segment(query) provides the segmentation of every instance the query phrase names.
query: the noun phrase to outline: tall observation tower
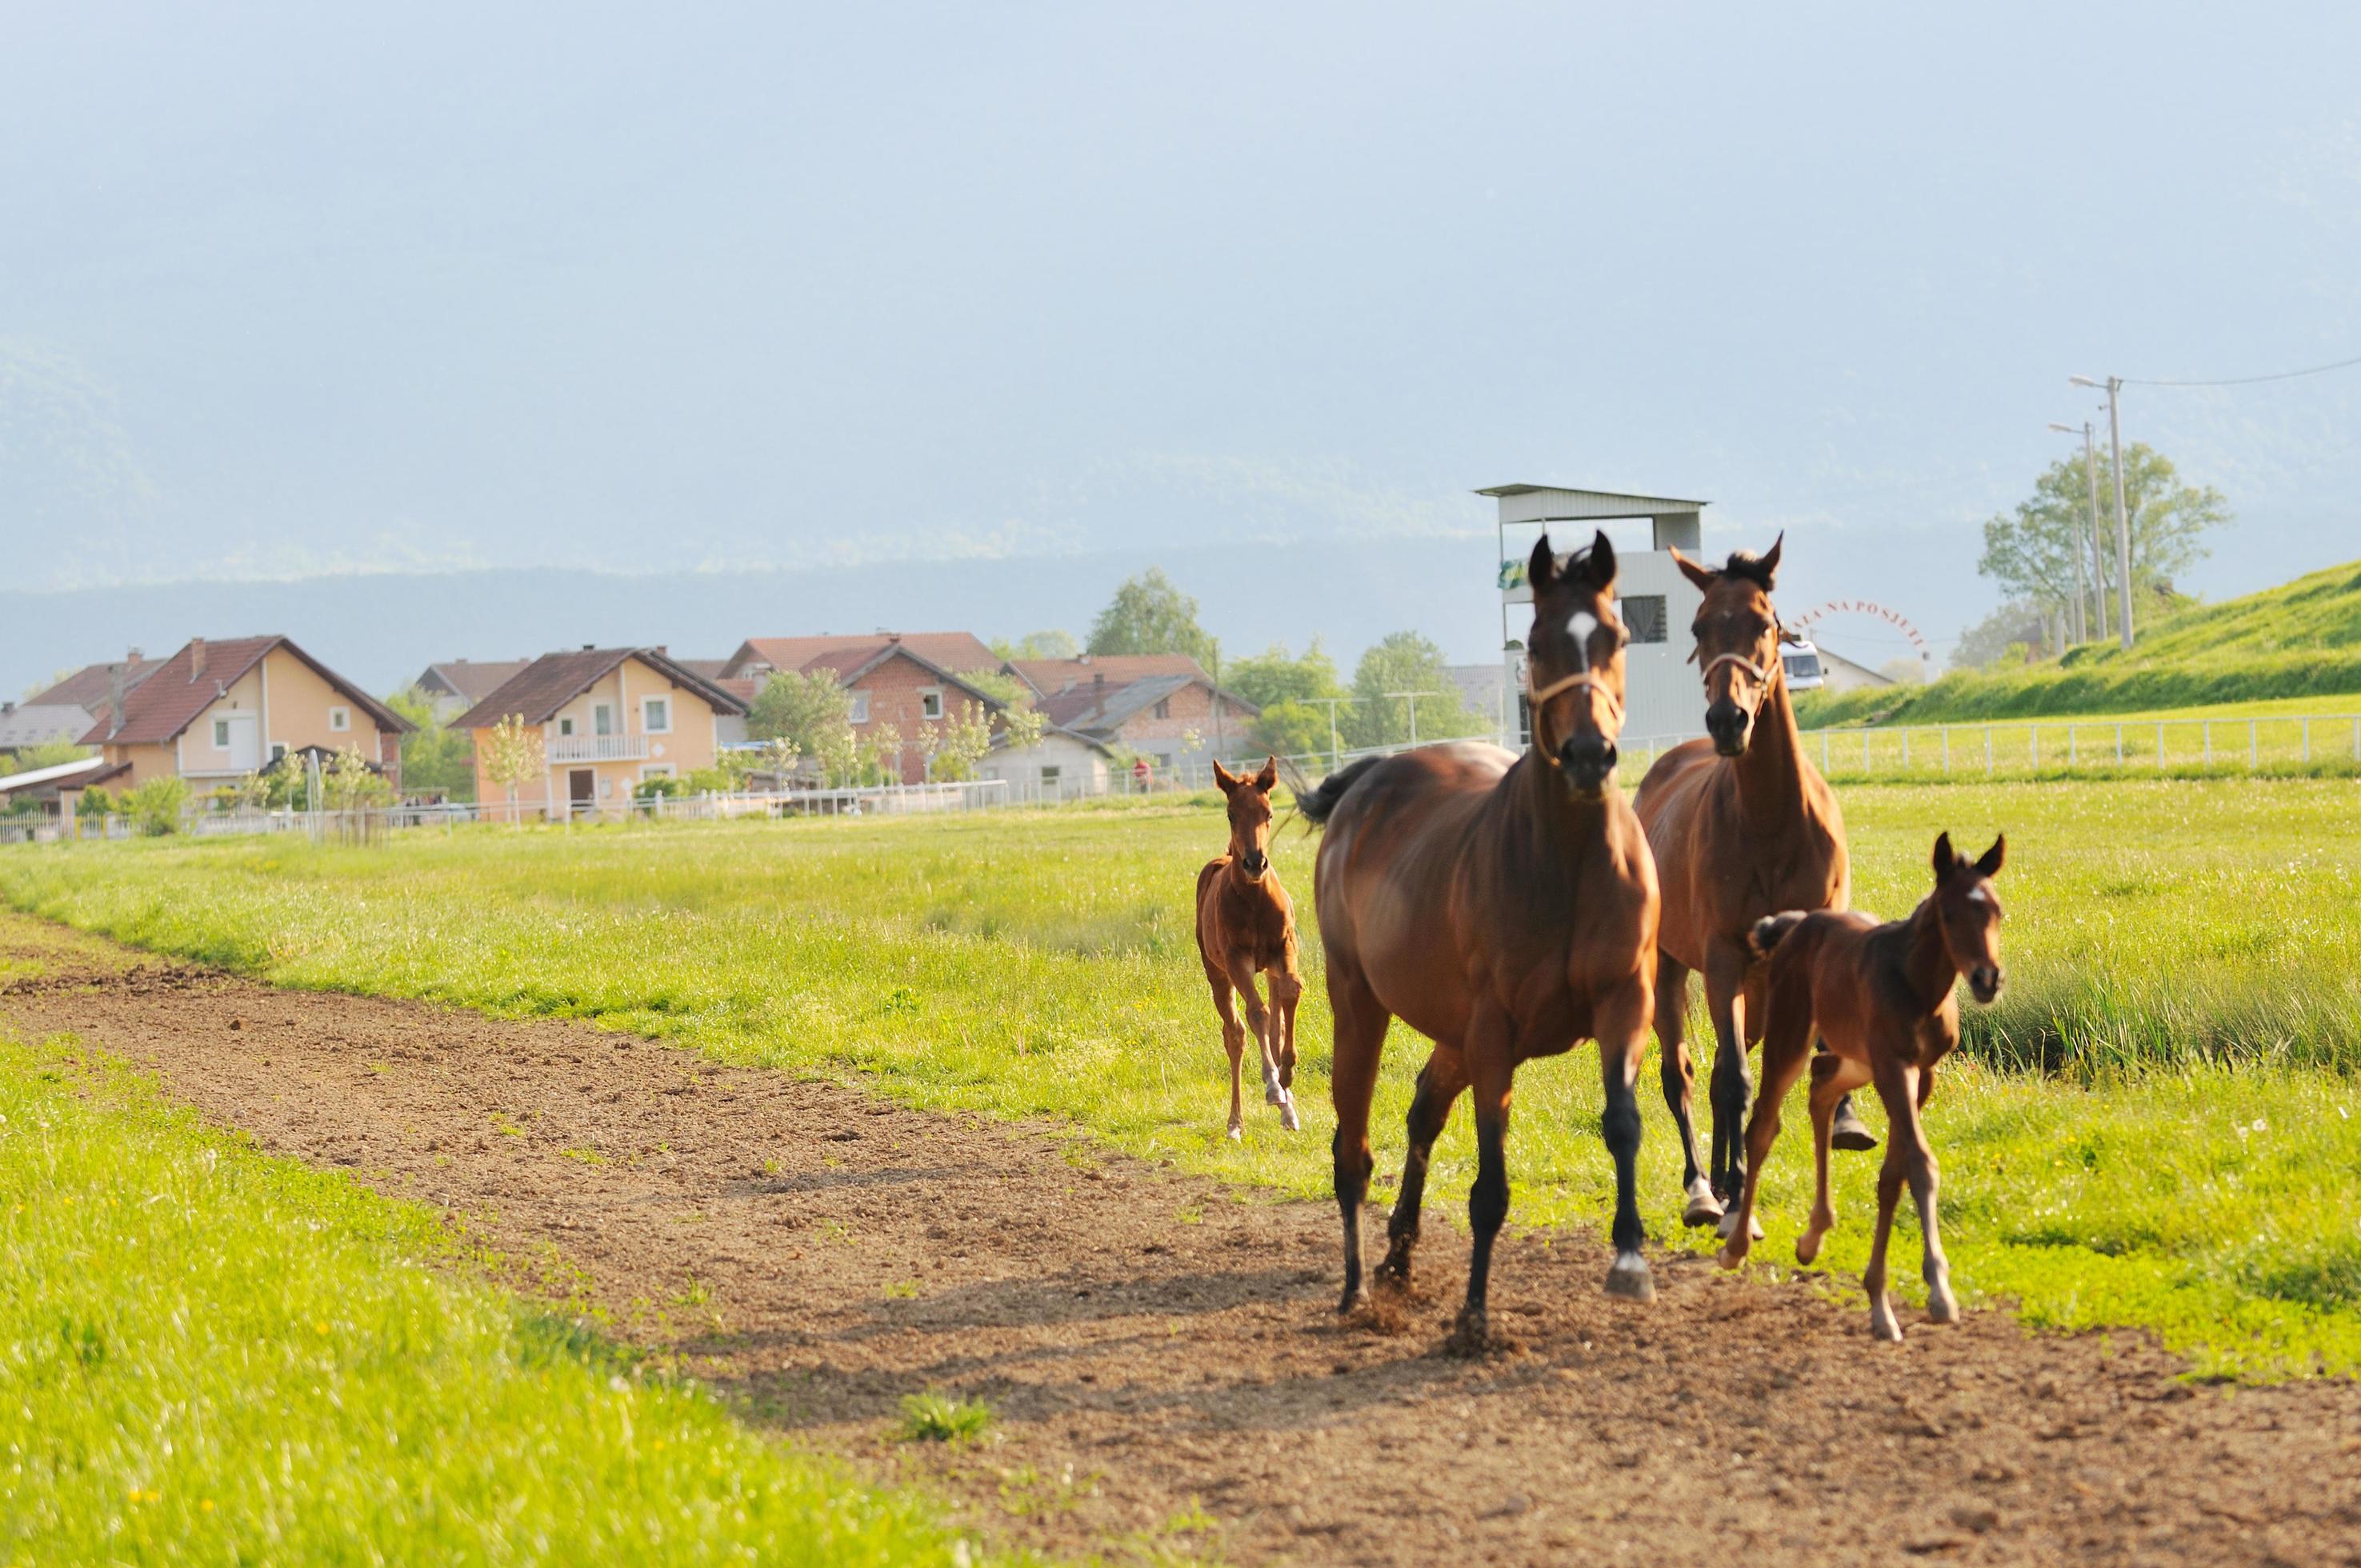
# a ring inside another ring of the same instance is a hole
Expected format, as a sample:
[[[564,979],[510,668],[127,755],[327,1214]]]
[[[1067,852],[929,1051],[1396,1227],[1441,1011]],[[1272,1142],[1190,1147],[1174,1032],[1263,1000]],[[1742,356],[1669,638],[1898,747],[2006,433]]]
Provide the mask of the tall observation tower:
[[[1651,550],[1619,549],[1618,606],[1631,633],[1622,745],[1627,751],[1703,734],[1705,705],[1698,678],[1688,663],[1689,628],[1702,596],[1679,572],[1668,551],[1677,546],[1697,560],[1701,550],[1701,515],[1707,501],[1519,483],[1477,491],[1497,500],[1499,510],[1499,567],[1506,694],[1501,719],[1503,745],[1521,751],[1530,740],[1529,719],[1521,693],[1525,689],[1524,637],[1529,628],[1532,595],[1525,570],[1533,544],[1545,530],[1561,554],[1588,544],[1597,525],[1646,520],[1652,524]]]

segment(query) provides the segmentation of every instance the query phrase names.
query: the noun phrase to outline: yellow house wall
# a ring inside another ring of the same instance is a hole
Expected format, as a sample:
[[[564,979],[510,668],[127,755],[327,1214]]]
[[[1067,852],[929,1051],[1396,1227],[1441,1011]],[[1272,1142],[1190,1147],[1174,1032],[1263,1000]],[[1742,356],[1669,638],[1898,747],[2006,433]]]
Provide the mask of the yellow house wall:
[[[516,790],[518,814],[533,817],[554,807],[562,811],[569,798],[569,773],[587,768],[597,776],[595,802],[601,815],[620,815],[628,807],[634,787],[651,772],[668,768],[676,776],[712,766],[718,755],[714,708],[705,698],[686,688],[676,687],[661,673],[635,658],[620,666],[560,708],[542,729],[544,770],[521,782]],[[553,749],[568,740],[596,739],[596,708],[603,702],[614,712],[613,735],[645,740],[647,755],[637,759],[566,762],[552,756]],[[507,790],[490,780],[484,769],[491,731],[475,729],[478,801],[496,817],[507,811]],[[651,733],[645,729],[643,699],[653,696],[667,698],[671,708],[669,732]],[[563,735],[561,720],[574,720],[573,736]]]

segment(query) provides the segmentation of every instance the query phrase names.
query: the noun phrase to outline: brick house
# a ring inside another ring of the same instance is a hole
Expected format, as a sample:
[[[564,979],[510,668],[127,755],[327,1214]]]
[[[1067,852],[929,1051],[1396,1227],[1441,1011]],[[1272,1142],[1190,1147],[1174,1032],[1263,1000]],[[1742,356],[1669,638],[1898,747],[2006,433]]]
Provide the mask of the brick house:
[[[1226,760],[1241,756],[1260,707],[1218,686],[1196,661],[1186,654],[1108,655],[1059,660],[1023,659],[1007,661],[1002,670],[1024,682],[1038,696],[1038,706],[1050,725],[1082,738],[1138,753],[1160,774],[1170,774],[1178,767],[1201,768],[1218,753]]]
[[[868,741],[889,724],[903,740],[900,774],[904,783],[924,782],[927,761],[916,743],[920,726],[953,716],[963,703],[980,706],[988,716],[1001,712],[1004,703],[965,678],[977,672],[994,673],[1000,662],[988,647],[969,632],[880,633],[861,637],[807,636],[749,639],[723,663],[722,682],[749,681],[755,691],[774,674],[829,672],[842,685],[851,700],[851,723],[856,734]]]
[[[478,800],[489,814],[553,817],[617,816],[627,813],[637,784],[653,776],[679,776],[715,765],[722,718],[745,713],[743,702],[653,648],[586,648],[580,651],[544,654],[451,722],[450,728],[469,732],[475,746]],[[487,774],[489,731],[510,717],[539,730],[544,765],[538,774],[517,784],[512,803],[508,786]]]
[[[366,691],[323,664],[282,635],[219,640],[193,639],[167,660],[107,667],[109,685],[82,744],[99,748],[109,767],[104,782],[112,788],[132,787],[159,776],[178,776],[197,784],[225,783],[259,771],[280,756],[311,748],[334,752],[357,751],[400,789],[400,740],[412,726]]]

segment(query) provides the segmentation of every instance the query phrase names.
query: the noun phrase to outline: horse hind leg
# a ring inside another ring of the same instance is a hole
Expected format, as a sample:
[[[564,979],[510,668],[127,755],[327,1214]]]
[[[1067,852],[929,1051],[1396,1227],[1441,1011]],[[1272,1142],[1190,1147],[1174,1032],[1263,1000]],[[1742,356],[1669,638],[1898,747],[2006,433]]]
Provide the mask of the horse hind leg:
[[[1334,1052],[1331,1079],[1336,1124],[1332,1146],[1334,1189],[1342,1221],[1344,1278],[1339,1312],[1349,1312],[1365,1302],[1360,1218],[1373,1166],[1367,1135],[1370,1104],[1389,1017],[1373,992],[1332,951],[1329,958],[1328,983],[1334,1019]]]
[[[1433,1143],[1446,1124],[1454,1102],[1466,1086],[1464,1061],[1457,1050],[1439,1045],[1421,1071],[1407,1119],[1407,1149],[1400,1190],[1389,1223],[1389,1251],[1378,1272],[1381,1283],[1405,1288],[1411,1277],[1411,1256],[1419,1236],[1423,1194]]]

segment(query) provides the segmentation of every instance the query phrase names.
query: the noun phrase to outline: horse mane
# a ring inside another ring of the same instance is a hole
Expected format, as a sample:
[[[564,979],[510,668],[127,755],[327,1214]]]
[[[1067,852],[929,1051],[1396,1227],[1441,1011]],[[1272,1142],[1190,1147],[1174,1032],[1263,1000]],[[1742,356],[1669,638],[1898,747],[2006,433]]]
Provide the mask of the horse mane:
[[[1338,772],[1327,775],[1315,789],[1297,796],[1297,811],[1312,825],[1324,825],[1345,796],[1358,780],[1383,758],[1373,756],[1360,759]]]
[[[1773,590],[1773,569],[1756,552],[1741,549],[1733,552],[1728,558],[1724,570],[1725,575],[1743,578],[1759,586],[1766,594]]]

